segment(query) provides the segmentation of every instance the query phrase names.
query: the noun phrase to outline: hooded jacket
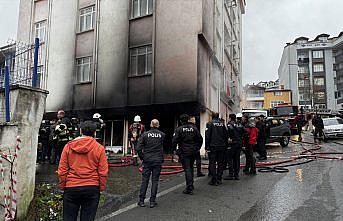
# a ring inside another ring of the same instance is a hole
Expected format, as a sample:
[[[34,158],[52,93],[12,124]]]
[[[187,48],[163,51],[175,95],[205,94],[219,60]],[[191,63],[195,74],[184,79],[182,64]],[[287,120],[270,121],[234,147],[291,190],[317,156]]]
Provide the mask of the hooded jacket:
[[[108,165],[104,147],[98,143],[96,141],[93,137],[87,137],[81,137],[77,138],[70,142],[64,147],[59,165],[58,171],[59,181],[59,186],[62,190],[68,187],[93,186],[99,186],[101,191],[105,190],[108,174]]]

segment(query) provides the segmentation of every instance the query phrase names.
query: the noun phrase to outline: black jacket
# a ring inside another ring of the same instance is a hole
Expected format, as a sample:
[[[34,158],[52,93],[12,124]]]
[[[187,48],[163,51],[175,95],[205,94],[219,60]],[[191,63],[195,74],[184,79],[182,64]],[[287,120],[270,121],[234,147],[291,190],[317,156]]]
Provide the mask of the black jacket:
[[[137,149],[136,149],[141,160],[146,163],[158,163],[162,164],[164,159],[163,154],[163,145],[165,137],[165,134],[157,129],[153,129],[151,130],[143,133],[139,140]]]
[[[208,150],[224,150],[227,148],[228,144],[228,132],[226,127],[224,123],[222,123],[219,119],[215,119],[206,124],[205,139],[205,149]]]
[[[193,155],[198,151],[199,151],[202,145],[203,141],[203,139],[199,131],[195,125],[190,123],[181,126],[176,129],[173,136],[172,142],[172,146],[173,150],[175,150],[177,145],[179,145],[178,153],[182,155],[182,156],[186,156]]]
[[[231,143],[230,146],[237,145],[241,146],[243,142],[244,137],[247,135],[247,132],[244,126],[241,124],[237,122],[233,122],[228,124],[228,130],[229,138],[231,139]]]
[[[262,121],[260,121],[256,123],[256,127],[259,131],[258,136],[258,140],[266,140],[267,136],[266,138],[266,126],[264,122]]]

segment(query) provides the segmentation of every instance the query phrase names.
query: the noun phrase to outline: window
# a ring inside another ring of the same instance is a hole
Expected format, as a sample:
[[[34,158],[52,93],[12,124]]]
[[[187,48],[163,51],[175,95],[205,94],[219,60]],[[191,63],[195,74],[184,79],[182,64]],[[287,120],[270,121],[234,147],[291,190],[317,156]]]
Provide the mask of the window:
[[[325,81],[324,77],[318,77],[314,78],[314,85],[319,86],[324,86],[325,85]]]
[[[95,6],[91,6],[80,10],[79,30],[81,32],[87,31],[93,29],[94,29],[95,19]]]
[[[305,80],[301,79],[299,79],[298,82],[298,87],[304,87],[305,85]]]
[[[77,83],[91,82],[91,70],[92,58],[91,56],[89,57],[85,57],[76,59],[76,72],[77,76],[76,77]]]
[[[143,16],[152,14],[153,4],[153,0],[132,0],[132,17],[134,18]]]
[[[318,58],[316,59],[323,58],[323,51],[313,51],[312,54],[313,54],[313,58]]]
[[[310,97],[308,93],[299,93],[299,100],[302,101],[309,101],[310,99]]]
[[[271,101],[270,104],[271,109],[272,108],[278,106],[279,104],[283,104],[285,102],[283,101]]]
[[[325,92],[315,92],[314,94],[316,99],[319,100],[325,100]]]
[[[35,23],[35,32],[34,34],[35,38],[39,38],[40,42],[44,42],[45,41],[46,29],[46,21],[43,21]]]
[[[130,49],[130,76],[138,76],[150,74],[152,73],[152,46],[150,46],[152,45],[135,48]]]
[[[324,72],[324,65],[322,64],[314,64],[313,69],[314,72]]]
[[[309,73],[309,69],[308,66],[299,66],[298,69],[298,73]]]
[[[280,91],[275,91],[274,94],[274,96],[282,96],[282,92]]]

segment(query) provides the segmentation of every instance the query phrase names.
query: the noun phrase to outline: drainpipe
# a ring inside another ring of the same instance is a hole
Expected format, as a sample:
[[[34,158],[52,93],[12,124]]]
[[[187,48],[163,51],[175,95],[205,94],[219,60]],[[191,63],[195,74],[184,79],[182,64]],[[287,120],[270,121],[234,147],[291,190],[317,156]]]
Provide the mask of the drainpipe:
[[[100,0],[97,0],[96,3],[96,25],[95,30],[96,34],[94,44],[94,70],[93,89],[93,107],[95,110],[96,106],[96,100],[97,84],[98,66],[98,58],[99,40],[99,36],[100,18]]]

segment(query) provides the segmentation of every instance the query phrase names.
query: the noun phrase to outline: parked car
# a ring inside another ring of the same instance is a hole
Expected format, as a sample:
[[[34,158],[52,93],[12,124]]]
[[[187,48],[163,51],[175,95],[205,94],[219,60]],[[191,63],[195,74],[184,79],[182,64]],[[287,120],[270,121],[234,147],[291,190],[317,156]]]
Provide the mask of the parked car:
[[[324,139],[326,140],[332,138],[342,138],[343,136],[343,119],[338,117],[333,117],[331,118],[325,118],[323,119],[324,127],[323,134],[324,132]]]
[[[283,118],[278,118],[272,117],[274,118],[267,118],[266,123],[266,125],[267,143],[278,142],[279,142],[282,147],[287,147],[289,143],[291,134],[290,123],[289,125],[288,121]]]

